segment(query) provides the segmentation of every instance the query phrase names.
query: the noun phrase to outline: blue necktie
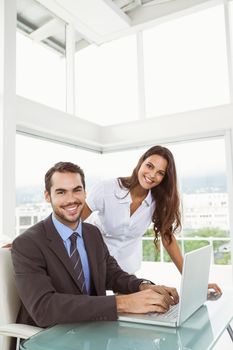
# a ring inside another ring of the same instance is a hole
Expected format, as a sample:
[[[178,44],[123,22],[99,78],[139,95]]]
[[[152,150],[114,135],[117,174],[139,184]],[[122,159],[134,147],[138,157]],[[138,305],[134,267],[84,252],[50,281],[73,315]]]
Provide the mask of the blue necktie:
[[[73,266],[76,277],[80,287],[83,294],[87,294],[85,283],[85,279],[83,271],[81,259],[79,253],[77,249],[77,243],[78,233],[74,232],[69,238],[71,242],[70,253],[70,259]]]

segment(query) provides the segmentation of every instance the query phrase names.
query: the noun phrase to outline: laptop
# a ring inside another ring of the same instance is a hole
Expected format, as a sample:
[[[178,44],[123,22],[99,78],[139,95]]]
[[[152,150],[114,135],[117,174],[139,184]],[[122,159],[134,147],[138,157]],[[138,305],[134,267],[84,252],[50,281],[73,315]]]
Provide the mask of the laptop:
[[[155,313],[141,314],[123,313],[119,314],[118,320],[121,321],[156,325],[172,327],[178,327],[206,302],[207,298],[208,285],[211,254],[212,249],[210,245],[206,246],[185,254],[180,288],[180,299],[179,304],[170,307],[170,308],[165,314]]]

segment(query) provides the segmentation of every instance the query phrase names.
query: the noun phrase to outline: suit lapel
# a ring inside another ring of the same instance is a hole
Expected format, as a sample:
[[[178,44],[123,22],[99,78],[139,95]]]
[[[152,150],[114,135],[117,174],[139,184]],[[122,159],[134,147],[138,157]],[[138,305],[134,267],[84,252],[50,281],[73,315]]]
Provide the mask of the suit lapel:
[[[63,242],[52,221],[51,215],[46,219],[44,220],[44,224],[47,237],[48,241],[48,245],[49,247],[61,262],[62,262],[66,269],[69,274],[70,274],[74,281],[81,291],[81,286],[77,280],[75,276],[73,267],[71,263],[70,259]]]

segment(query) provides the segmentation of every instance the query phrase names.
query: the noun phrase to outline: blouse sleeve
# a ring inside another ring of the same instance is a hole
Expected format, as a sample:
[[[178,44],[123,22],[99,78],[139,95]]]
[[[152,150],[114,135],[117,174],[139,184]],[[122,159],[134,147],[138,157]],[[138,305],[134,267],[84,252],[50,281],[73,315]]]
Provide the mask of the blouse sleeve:
[[[88,193],[86,200],[86,202],[88,206],[91,210],[93,213],[94,211],[103,212],[104,210],[104,184],[103,182],[99,182],[95,185],[94,185]]]

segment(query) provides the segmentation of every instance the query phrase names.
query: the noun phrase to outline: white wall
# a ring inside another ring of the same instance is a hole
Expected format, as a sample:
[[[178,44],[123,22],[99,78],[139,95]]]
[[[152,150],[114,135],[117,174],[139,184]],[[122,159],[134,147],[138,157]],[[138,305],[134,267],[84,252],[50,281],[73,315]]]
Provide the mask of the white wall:
[[[16,24],[16,0],[0,0],[0,234],[8,235],[9,234],[13,236],[15,223],[14,217],[15,199],[15,190],[14,186],[15,182],[15,105],[16,65],[16,34],[15,30]]]
[[[214,135],[223,135],[226,130],[232,130],[233,126],[233,105],[224,105],[221,106],[182,113],[158,117],[132,123],[128,123],[123,125],[118,125],[102,128],[102,141],[104,146],[104,150],[107,151],[128,147],[134,147],[140,145],[164,143],[171,141],[179,141],[200,138],[201,136]]]
[[[233,129],[233,105],[226,105],[171,115],[164,116],[138,121],[110,126],[103,127],[77,117],[17,96],[16,104],[17,108],[16,120],[17,130],[34,134],[38,136],[62,141],[91,149],[105,152],[128,148],[132,148],[144,145],[164,143],[194,139],[214,135],[224,135],[227,130],[230,131]]]
[[[100,127],[90,122],[69,114],[21,97],[17,96],[16,101],[16,108],[17,112],[16,117],[16,125],[17,130],[23,132],[67,143],[99,151],[101,150]]]

